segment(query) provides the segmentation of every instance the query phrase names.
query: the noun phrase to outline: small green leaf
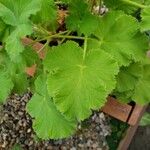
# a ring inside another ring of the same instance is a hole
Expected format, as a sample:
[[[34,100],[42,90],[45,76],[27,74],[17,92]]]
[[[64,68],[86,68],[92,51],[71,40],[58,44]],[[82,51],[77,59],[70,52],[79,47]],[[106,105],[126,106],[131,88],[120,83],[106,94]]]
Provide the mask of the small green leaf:
[[[13,80],[14,86],[13,91],[16,93],[20,94],[24,94],[26,92],[29,85],[29,83],[27,82],[29,82],[27,78],[27,75],[25,73],[21,73],[19,74],[14,74],[16,75],[12,77],[12,82]]]
[[[20,53],[24,51],[24,47],[22,43],[21,42],[21,38],[25,37],[26,35],[30,35],[32,33],[32,29],[30,25],[28,25],[22,24],[24,25],[20,25],[15,29],[17,30],[14,30],[6,40],[6,50],[9,55],[11,59],[11,60],[16,62],[17,61],[17,57],[21,54]]]
[[[145,126],[150,125],[150,114],[149,113],[145,113],[142,118],[140,122],[140,126]]]
[[[35,64],[38,64],[40,61],[39,57],[37,53],[32,47],[26,46],[25,49],[22,54],[22,58],[25,60],[27,68],[28,67],[30,67]]]
[[[131,98],[133,94],[134,90],[128,90],[127,92],[127,90],[123,92],[114,91],[113,94],[114,95],[116,96],[117,100],[126,104],[132,101],[132,98]]]
[[[41,26],[47,27],[52,26],[50,25],[55,24],[56,27],[57,13],[57,7],[55,5],[54,0],[42,0],[41,2],[42,4],[41,9],[37,14],[33,16],[32,20],[37,23],[43,25]]]
[[[19,55],[24,49],[24,48],[21,42],[21,38],[25,37],[26,35],[30,35],[32,32],[32,28],[31,24],[29,20],[29,17],[39,11],[41,7],[41,0],[25,0],[27,1],[21,0],[15,0],[17,1],[11,0],[4,0],[6,1],[0,0],[0,16],[3,21],[7,24],[11,26],[7,27],[10,29],[10,36],[5,40],[6,44],[6,49],[12,61],[16,62]],[[11,27],[12,26],[14,27]]]
[[[4,5],[2,4],[2,0],[0,2],[0,16],[5,23],[10,25],[15,26],[17,22],[16,18],[13,12],[8,8]]]
[[[18,60],[18,63],[16,63],[12,62],[8,56],[4,52],[1,54],[3,59],[1,62],[1,69],[5,71],[3,72],[7,72],[7,75],[13,84],[13,89],[10,89],[14,92],[21,94],[25,92],[26,91],[28,87],[28,83],[29,81],[27,79],[27,74],[25,73],[26,63],[23,59]]]
[[[17,1],[11,0],[0,0],[0,15],[5,23],[13,26],[18,26],[20,24],[28,23],[29,21],[29,17],[32,15],[37,14],[35,13],[41,9],[41,0],[25,0],[27,1],[21,0],[15,0]]]
[[[0,83],[1,87],[0,94],[0,103],[4,102],[5,100],[11,92],[11,91],[13,87],[13,81],[12,83],[11,79],[7,73],[3,71],[0,71]]]
[[[21,146],[19,144],[15,144],[12,149],[13,150],[22,150]]]
[[[99,20],[98,17],[94,16],[89,10],[88,5],[85,1],[75,0],[73,1],[69,4],[69,15],[66,19],[66,25],[68,29],[72,31],[76,31],[80,34],[90,35],[91,34],[96,30],[97,26]],[[83,10],[85,11],[80,11]]]
[[[75,121],[67,120],[56,108],[56,107],[52,101],[52,98],[48,95],[47,90],[46,84],[46,80],[45,76],[39,76],[36,81],[35,86],[36,84],[36,92],[32,98],[27,105],[27,110],[34,119],[33,122],[33,126],[34,130],[39,138],[46,139],[53,139],[64,138],[69,136],[74,133],[76,127],[76,123]],[[41,88],[41,92],[40,90]]]
[[[83,120],[88,117],[91,113],[91,109],[97,109],[103,106],[106,102],[106,98],[110,92],[114,89],[115,85],[115,76],[118,72],[118,66],[114,59],[110,55],[105,52],[101,50],[90,50],[86,55],[85,59],[83,59],[83,49],[79,47],[77,43],[70,41],[64,44],[53,48],[53,50],[48,53],[46,58],[44,62],[45,69],[49,71],[48,80],[47,79],[48,91],[51,96],[52,96],[58,110],[63,113],[69,118],[74,118],[78,120]]]
[[[121,68],[119,73],[117,77],[117,83],[116,90],[119,92],[123,92],[127,91],[132,90],[136,87],[136,85],[141,77],[142,77],[142,68],[141,64],[137,63],[133,63],[131,64],[127,67],[123,67]]]

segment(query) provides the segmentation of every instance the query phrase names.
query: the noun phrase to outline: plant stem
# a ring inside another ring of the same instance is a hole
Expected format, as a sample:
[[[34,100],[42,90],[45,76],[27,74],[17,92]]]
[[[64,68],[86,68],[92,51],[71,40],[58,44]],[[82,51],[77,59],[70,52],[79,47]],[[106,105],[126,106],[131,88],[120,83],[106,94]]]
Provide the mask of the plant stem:
[[[102,13],[101,12],[102,4],[102,0],[99,0],[99,7],[98,14]]]
[[[52,35],[42,38],[44,39],[40,39],[36,40],[36,42],[40,42],[41,41],[53,38],[61,38],[65,39],[63,38],[70,39],[75,39],[84,40],[85,38],[86,37],[73,36],[67,35],[56,34]]]
[[[58,38],[62,38],[73,39],[77,39],[84,40],[86,38],[84,37],[75,36],[63,35],[57,35],[59,36],[55,35],[57,36],[53,36],[54,39],[55,37]]]
[[[91,3],[91,13],[93,10],[93,8],[95,4],[95,0],[90,0],[93,1],[89,3]]]
[[[66,38],[63,38],[60,43],[61,45],[65,40]],[[71,31],[68,31],[67,35],[66,33],[67,36],[70,35]]]
[[[40,53],[47,45],[48,47],[48,45],[50,41],[48,39],[47,41],[43,46],[42,48],[37,51],[37,53]]]
[[[87,48],[87,41],[88,39],[86,35],[84,42],[84,46],[83,57],[83,61],[85,59]]]
[[[146,5],[140,4],[136,2],[129,0],[120,0],[123,2],[136,7],[141,8],[143,8],[141,9],[148,7]]]
[[[54,37],[52,36],[56,36],[64,34],[68,32],[69,31],[65,31],[63,32],[62,32],[52,35],[45,36],[44,38],[35,40],[33,41],[38,42],[52,38]]]

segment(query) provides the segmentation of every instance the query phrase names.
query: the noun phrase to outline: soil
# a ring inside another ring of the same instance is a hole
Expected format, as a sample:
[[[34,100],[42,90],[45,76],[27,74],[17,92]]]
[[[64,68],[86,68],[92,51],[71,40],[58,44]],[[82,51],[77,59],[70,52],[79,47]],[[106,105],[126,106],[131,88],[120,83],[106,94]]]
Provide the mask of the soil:
[[[14,145],[18,144],[19,146],[23,150],[108,150],[108,146],[106,140],[106,136],[111,134],[111,130],[109,124],[109,118],[106,116],[101,112],[93,112],[93,113],[89,119],[85,121],[78,125],[78,129],[76,134],[67,139],[59,140],[53,141],[55,140],[49,140],[45,141],[38,138],[34,132],[32,128],[32,119],[29,114],[25,111],[26,104],[31,98],[31,93],[27,93],[22,96],[17,95],[15,94],[11,96],[3,106],[1,106],[0,119],[0,150],[12,150]]]

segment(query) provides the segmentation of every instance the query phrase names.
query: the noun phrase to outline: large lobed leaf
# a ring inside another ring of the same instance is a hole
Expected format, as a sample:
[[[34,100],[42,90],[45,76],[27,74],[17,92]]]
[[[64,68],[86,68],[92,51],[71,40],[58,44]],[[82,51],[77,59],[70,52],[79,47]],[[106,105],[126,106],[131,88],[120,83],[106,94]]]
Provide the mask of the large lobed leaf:
[[[111,54],[118,62],[120,66],[126,66],[130,64],[132,60],[137,61],[141,61],[145,58],[146,52],[148,49],[148,43],[147,39],[144,35],[139,32],[139,25],[135,18],[132,17],[124,14],[123,12],[116,11],[108,13],[100,18],[99,27],[95,33],[95,34],[99,39],[100,40],[91,45],[96,45],[107,52]]]
[[[64,44],[53,48],[53,50],[48,53],[46,58],[44,62],[45,69],[49,71],[48,80],[47,79],[48,90],[49,94],[53,97],[53,100],[56,106],[59,111],[64,113],[68,118],[74,118],[78,120],[83,120],[88,117],[91,113],[91,109],[97,109],[104,105],[106,101],[106,98],[110,92],[114,89],[115,85],[115,76],[118,72],[118,66],[114,59],[109,55],[101,50],[90,49],[83,60],[83,48],[79,47],[77,43],[70,41]]]
[[[27,105],[27,110],[34,119],[33,122],[33,127],[35,131],[38,136],[39,137],[43,139],[55,139],[67,137],[74,133],[76,126],[76,122],[71,120],[67,120],[56,108],[56,107],[52,101],[52,99],[47,92],[46,79],[47,78],[43,75],[42,75],[38,77],[35,83],[36,88],[36,92],[33,96],[32,98]]]

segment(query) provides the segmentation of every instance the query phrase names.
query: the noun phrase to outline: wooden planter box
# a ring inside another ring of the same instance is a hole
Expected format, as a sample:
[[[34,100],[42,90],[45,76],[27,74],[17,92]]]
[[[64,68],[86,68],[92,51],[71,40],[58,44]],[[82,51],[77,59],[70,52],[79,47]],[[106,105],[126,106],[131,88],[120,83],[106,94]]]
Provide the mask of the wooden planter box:
[[[145,112],[146,106],[141,106],[136,104],[133,106],[132,106],[128,104],[123,104],[117,101],[115,98],[109,97],[107,102],[103,108],[102,109],[103,112],[121,121],[125,122],[129,124],[129,128],[127,129],[125,137],[123,138],[118,146],[118,150],[127,150],[137,129],[140,121],[142,117],[144,112]]]
[[[115,118],[119,120],[127,123],[130,125],[126,132],[126,134],[124,138],[123,138],[118,146],[118,150],[127,150],[137,129],[139,124],[139,122],[142,117],[144,112],[145,112],[146,106],[141,106],[136,104],[133,106],[129,104],[123,104],[118,101],[114,98],[112,97],[108,97],[108,99],[105,105],[101,110],[102,111],[110,116]],[[36,71],[36,65],[34,65],[31,67],[26,68],[26,71],[28,75],[33,76],[35,76],[34,75]],[[43,47],[43,44],[36,42],[38,43],[33,44],[33,49],[37,51]],[[32,40],[28,38],[24,38],[22,41],[24,45],[28,45],[32,43],[33,42]],[[43,51],[42,51],[38,54],[41,59],[42,59],[46,56],[45,55]]]

